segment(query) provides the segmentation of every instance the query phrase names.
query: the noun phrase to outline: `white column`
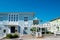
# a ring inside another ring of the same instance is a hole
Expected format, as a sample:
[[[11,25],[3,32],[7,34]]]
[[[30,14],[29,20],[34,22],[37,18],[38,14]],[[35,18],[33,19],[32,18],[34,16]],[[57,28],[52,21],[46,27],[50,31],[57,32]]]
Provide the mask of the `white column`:
[[[54,36],[56,36],[56,32],[54,32]]]
[[[38,37],[38,33],[36,31],[36,37]]]
[[[45,36],[46,34],[46,27],[45,29]]]
[[[42,29],[40,29],[40,31],[39,36],[42,37]]]
[[[52,26],[55,27],[54,30],[54,36],[56,36],[56,32],[57,32],[56,26]]]
[[[10,27],[9,29],[9,33],[11,33]]]
[[[36,28],[36,37],[38,37],[37,29],[37,25]]]
[[[20,28],[21,36],[23,36],[23,28]]]
[[[11,30],[9,25],[8,28],[8,33],[11,33]]]

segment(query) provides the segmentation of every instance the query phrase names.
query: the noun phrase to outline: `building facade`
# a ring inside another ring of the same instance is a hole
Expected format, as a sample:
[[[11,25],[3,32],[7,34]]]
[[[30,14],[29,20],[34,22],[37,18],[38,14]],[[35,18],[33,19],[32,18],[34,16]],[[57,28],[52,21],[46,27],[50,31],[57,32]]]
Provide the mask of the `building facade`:
[[[48,22],[43,24],[44,29],[45,28],[50,32],[52,32],[56,37],[56,34],[60,34],[60,17],[56,18],[52,20],[51,20]],[[45,32],[46,32],[46,31],[45,30]]]
[[[35,15],[36,14],[29,12],[20,12],[18,13],[0,13],[0,36],[6,36],[6,34],[8,34],[13,33],[11,34],[16,33],[17,33],[21,35],[27,34],[31,34],[31,30],[29,30],[33,27],[34,27],[38,28],[39,32],[36,31],[36,36],[39,34],[41,36],[45,33],[47,32],[46,30],[50,31],[49,32],[53,32],[56,36],[56,34],[60,34],[60,18],[54,19],[56,20],[50,20],[52,21],[42,24],[41,25],[39,19],[35,18],[34,14]]]
[[[20,34],[20,35],[29,34],[32,32],[30,31],[31,25],[33,25],[34,21],[33,22],[34,17],[34,13],[27,12],[24,12],[20,13],[0,13],[0,35],[4,35],[3,34],[5,35],[11,33],[15,33],[16,32]]]
[[[51,28],[49,29],[56,34],[60,34],[60,17],[59,17],[57,18],[56,18],[50,21]]]

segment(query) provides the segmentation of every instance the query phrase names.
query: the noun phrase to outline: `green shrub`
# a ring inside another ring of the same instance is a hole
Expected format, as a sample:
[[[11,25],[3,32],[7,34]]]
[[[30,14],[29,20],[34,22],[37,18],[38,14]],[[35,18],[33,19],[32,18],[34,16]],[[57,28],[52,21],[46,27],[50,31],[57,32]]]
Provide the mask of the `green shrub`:
[[[13,38],[12,34],[7,34],[6,37],[9,38]]]
[[[18,34],[14,34],[13,37],[14,38],[18,38],[19,37]]]
[[[34,30],[36,33],[36,27],[32,27],[30,30],[33,32]]]
[[[6,38],[18,38],[19,37],[18,34],[12,34],[14,35],[10,34],[8,34],[7,33]]]

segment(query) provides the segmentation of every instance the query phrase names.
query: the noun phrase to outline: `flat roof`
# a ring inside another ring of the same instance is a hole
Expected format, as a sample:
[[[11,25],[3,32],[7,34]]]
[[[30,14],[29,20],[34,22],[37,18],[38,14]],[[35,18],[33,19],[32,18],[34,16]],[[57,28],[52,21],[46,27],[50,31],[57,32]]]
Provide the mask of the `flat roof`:
[[[36,14],[33,12],[0,12],[0,15],[4,15],[13,14],[25,15],[30,15],[34,16]]]

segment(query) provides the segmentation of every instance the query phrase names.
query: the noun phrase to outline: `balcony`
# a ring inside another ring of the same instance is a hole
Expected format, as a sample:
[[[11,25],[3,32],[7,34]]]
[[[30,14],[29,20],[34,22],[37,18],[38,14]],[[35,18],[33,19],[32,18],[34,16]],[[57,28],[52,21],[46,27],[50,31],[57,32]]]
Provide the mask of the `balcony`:
[[[18,22],[10,21],[3,21],[3,24],[6,25],[18,25]]]

